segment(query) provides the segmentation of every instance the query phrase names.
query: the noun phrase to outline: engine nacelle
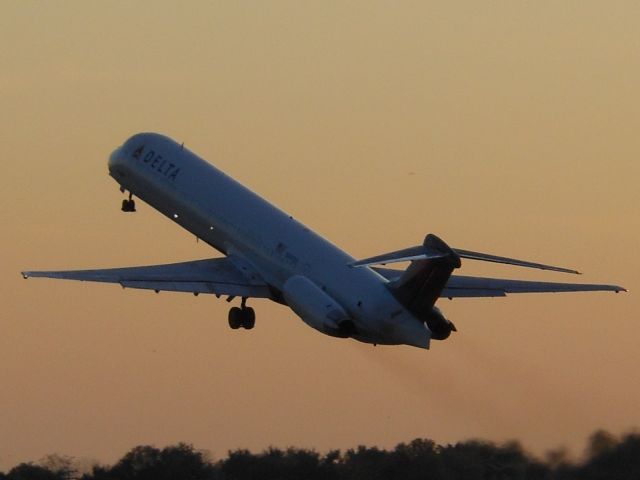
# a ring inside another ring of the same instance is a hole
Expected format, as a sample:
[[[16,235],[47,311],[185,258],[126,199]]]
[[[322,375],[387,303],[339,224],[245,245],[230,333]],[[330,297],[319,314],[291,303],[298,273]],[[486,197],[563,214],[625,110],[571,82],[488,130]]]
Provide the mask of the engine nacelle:
[[[452,331],[457,331],[455,325],[445,317],[437,307],[433,307],[431,311],[424,321],[431,332],[431,338],[435,340],[444,340],[448,338]]]
[[[283,288],[283,296],[288,306],[306,323],[313,328],[327,335],[345,337],[351,333],[353,323],[343,307],[308,278],[300,275],[295,275],[286,281]]]

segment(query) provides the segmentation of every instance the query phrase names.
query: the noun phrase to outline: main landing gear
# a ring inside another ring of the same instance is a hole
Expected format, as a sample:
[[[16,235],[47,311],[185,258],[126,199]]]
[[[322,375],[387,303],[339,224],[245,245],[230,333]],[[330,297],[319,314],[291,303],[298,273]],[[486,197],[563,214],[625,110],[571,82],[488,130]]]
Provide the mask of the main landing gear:
[[[228,317],[229,327],[235,330],[242,327],[248,330],[254,328],[256,316],[253,308],[246,306],[246,298],[242,299],[241,307],[232,307],[229,312]]]
[[[135,202],[132,197],[133,197],[132,193],[129,193],[129,199],[125,199],[122,201],[122,205],[121,210],[124,212],[135,212],[136,210],[135,206]]]

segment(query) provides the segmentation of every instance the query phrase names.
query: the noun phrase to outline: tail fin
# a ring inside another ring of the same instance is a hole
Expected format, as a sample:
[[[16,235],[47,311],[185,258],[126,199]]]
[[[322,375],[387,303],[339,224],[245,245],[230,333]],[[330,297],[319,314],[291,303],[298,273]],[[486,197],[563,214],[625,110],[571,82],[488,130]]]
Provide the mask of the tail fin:
[[[442,240],[433,234],[428,234],[425,239],[423,245],[423,250],[431,253],[428,258],[412,260],[410,265],[400,277],[389,284],[389,287],[400,302],[404,305],[413,313],[419,317],[431,311],[435,303],[449,279],[453,270],[461,266],[460,256]]]

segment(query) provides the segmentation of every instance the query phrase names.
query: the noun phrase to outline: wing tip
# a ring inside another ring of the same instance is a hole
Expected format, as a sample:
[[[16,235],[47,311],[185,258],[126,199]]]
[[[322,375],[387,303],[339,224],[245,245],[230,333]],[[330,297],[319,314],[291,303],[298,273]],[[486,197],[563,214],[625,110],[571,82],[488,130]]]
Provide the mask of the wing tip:
[[[544,265],[540,267],[532,267],[534,268],[538,268],[544,270],[556,271],[556,272],[572,274],[579,275],[583,275],[583,272],[577,270],[560,267],[556,267]]]
[[[602,291],[610,291],[616,293],[616,294],[622,292],[628,292],[628,289],[619,285],[607,284],[609,285],[600,285],[601,288],[602,286]]]

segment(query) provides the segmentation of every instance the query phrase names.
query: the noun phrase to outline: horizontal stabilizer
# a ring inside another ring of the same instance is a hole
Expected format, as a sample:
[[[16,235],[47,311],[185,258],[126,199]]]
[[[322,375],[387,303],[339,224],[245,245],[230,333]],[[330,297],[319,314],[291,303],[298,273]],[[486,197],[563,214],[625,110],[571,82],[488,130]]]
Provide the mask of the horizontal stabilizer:
[[[567,273],[576,274],[580,274],[580,272],[575,270],[532,262],[515,259],[476,252],[459,249],[452,249],[462,258],[497,263],[507,264],[516,266]]]
[[[437,249],[430,248],[428,245],[420,245],[364,259],[351,264],[352,267],[357,267],[379,265],[411,261],[424,260],[443,258],[448,255]],[[570,269],[528,261],[482,253],[462,249],[452,248],[451,250],[457,254],[460,258],[512,265],[516,266],[574,274],[581,274],[577,270]]]
[[[382,265],[419,260],[427,260],[444,258],[450,254],[437,251],[429,251],[428,247],[421,245],[418,246],[392,252],[368,258],[351,263],[350,266],[355,267],[378,265]]]

